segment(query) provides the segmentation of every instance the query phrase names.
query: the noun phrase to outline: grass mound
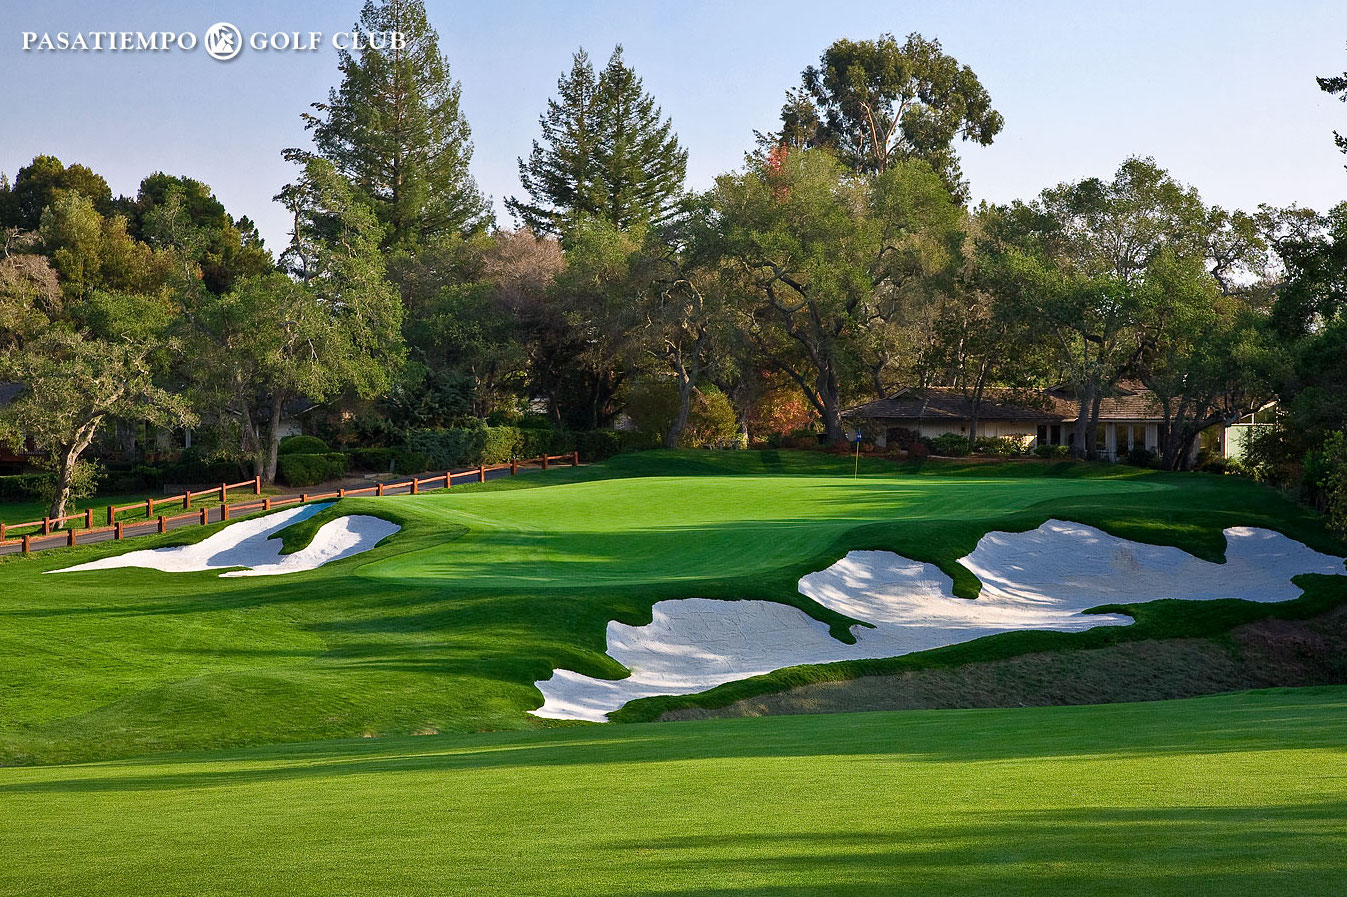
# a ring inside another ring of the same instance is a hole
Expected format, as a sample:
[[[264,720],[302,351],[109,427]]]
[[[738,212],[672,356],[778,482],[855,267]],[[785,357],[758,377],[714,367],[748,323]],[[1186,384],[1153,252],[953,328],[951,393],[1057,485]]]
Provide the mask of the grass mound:
[[[666,598],[759,598],[794,604],[843,633],[847,620],[797,594],[796,581],[854,549],[885,549],[942,566],[967,598],[976,594],[978,581],[956,563],[988,529],[1027,530],[1052,517],[1088,523],[1129,539],[1178,546],[1208,559],[1221,560],[1226,526],[1249,525],[1276,529],[1321,551],[1343,553],[1317,518],[1257,485],[1227,477],[1167,474],[1108,465],[931,463],[909,467],[867,460],[853,480],[850,459],[799,452],[649,452],[583,468],[568,468],[413,497],[348,499],[284,535],[286,550],[295,551],[331,515],[359,513],[385,517],[403,530],[370,552],[309,572],[264,579],[221,579],[210,573],[173,574],[127,569],[41,577],[39,572],[125,551],[126,545],[90,545],[0,561],[0,763],[54,762],[135,755],[149,750],[214,748],[370,734],[386,735],[544,726],[524,713],[542,702],[532,683],[559,667],[611,678],[626,672],[603,653],[606,623],[647,624],[652,603]],[[1017,633],[960,646],[932,661],[976,660],[1028,651],[1092,644],[1100,638],[1159,637],[1196,629],[1217,631],[1258,615],[1305,612],[1347,600],[1343,577],[1330,577],[1303,600],[1273,607],[1218,601],[1202,607],[1141,606],[1128,635]],[[209,527],[138,541],[137,548],[196,540],[215,530]],[[825,666],[787,671],[782,676],[829,676],[837,671]],[[665,708],[632,706],[628,718],[659,714]],[[738,687],[782,687],[783,679]]]

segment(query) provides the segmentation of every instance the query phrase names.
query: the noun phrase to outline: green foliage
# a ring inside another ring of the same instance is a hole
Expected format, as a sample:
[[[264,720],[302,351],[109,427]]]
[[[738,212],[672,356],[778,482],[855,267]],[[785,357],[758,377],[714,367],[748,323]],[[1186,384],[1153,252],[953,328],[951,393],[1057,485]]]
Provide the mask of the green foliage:
[[[686,171],[687,151],[681,148],[670,124],[631,68],[622,60],[622,47],[616,47],[605,69],[598,75],[583,49],[574,55],[571,70],[558,81],[558,94],[541,117],[542,142],[534,140],[529,160],[518,159],[520,179],[532,202],[511,197],[505,205],[524,225],[539,234],[567,234],[586,218],[598,219],[619,230],[664,222],[677,212]]]
[[[11,227],[26,231],[37,230],[43,212],[60,194],[75,194],[87,200],[101,214],[111,214],[113,201],[111,191],[105,180],[84,165],[74,164],[67,167],[57,157],[41,155],[34,158],[30,164],[19,169],[5,202],[0,204],[0,228]]]
[[[351,468],[364,471],[378,472],[418,473],[432,468],[431,460],[425,455],[405,448],[364,448],[349,450],[347,454]]]
[[[1034,448],[1034,455],[1040,458],[1066,458],[1070,456],[1070,447],[1065,445],[1060,445],[1040,444]]]
[[[947,433],[926,440],[929,447],[934,454],[947,457],[957,457],[969,454],[971,447],[968,438],[959,434]]]
[[[469,171],[472,149],[469,125],[460,108],[461,85],[451,77],[448,62],[439,50],[437,33],[428,23],[423,0],[366,0],[354,30],[367,33],[401,32],[407,43],[401,49],[365,47],[358,53],[339,51],[340,85],[329,92],[327,102],[318,106],[323,115],[304,114],[305,127],[312,131],[317,155],[332,163],[385,227],[385,247],[414,248],[450,233],[480,231],[491,222],[490,212]],[[290,158],[303,158],[303,153],[291,149]]]
[[[49,493],[54,486],[55,478],[51,473],[29,473],[4,476],[0,476],[0,502],[23,502],[41,499]]]
[[[423,428],[408,430],[405,436],[405,448],[425,456],[435,469],[447,469],[484,464],[497,464],[528,457],[537,457],[530,450],[553,439],[551,432],[537,430],[527,431],[508,426],[491,427],[480,423],[471,426],[433,429]],[[529,432],[540,434],[530,439]]]
[[[282,438],[279,444],[278,453],[282,455],[293,454],[325,454],[331,451],[330,447],[321,439],[313,436],[296,434]]]
[[[956,138],[988,146],[1003,127],[1003,117],[991,107],[990,97],[972,70],[944,52],[939,42],[912,32],[901,45],[891,33],[872,41],[837,40],[823,52],[819,65],[804,70],[801,89],[789,93],[781,113],[783,129],[771,138],[780,145],[799,148],[825,147],[836,153],[852,171],[876,174],[901,161],[919,159],[929,164],[961,199],[968,194],[952,144]]]
[[[277,462],[278,481],[293,487],[302,487],[315,485],[344,476],[347,471],[347,456],[341,453],[330,452],[318,454],[297,453],[280,455]]]
[[[1347,431],[1335,431],[1325,440],[1319,463],[1320,471],[1317,481],[1326,497],[1330,526],[1347,540]]]
[[[1017,456],[1026,454],[1025,442],[1022,438],[1010,437],[978,437],[972,447],[973,453],[996,456]]]

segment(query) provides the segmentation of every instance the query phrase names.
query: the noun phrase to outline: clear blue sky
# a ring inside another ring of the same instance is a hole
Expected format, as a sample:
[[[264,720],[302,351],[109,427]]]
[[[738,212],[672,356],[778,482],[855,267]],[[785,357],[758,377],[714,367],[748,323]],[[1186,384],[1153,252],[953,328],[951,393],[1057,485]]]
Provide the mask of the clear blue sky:
[[[1249,209],[1261,202],[1326,207],[1347,198],[1347,159],[1332,146],[1331,130],[1347,131],[1347,107],[1318,91],[1312,77],[1347,70],[1347,2],[985,2],[662,2],[426,1],[462,94],[476,149],[472,169],[483,190],[494,198],[503,223],[502,199],[517,192],[516,157],[527,153],[541,112],[572,52],[581,45],[601,61],[619,41],[689,149],[689,186],[706,187],[717,173],[738,166],[755,130],[773,127],[783,93],[833,39],[921,31],[978,73],[1007,122],[994,146],[962,150],[975,200],[1026,199],[1058,181],[1111,173],[1128,154],[1152,155],[1181,179],[1198,187],[1209,202]],[[347,31],[358,16],[360,0],[277,2],[122,2],[0,0],[0,169],[11,175],[39,152],[86,164],[106,176],[115,193],[134,193],[141,177],[158,169],[207,181],[234,214],[254,217],[273,249],[285,244],[286,217],[269,199],[292,176],[280,150],[308,142],[299,115],[337,81],[336,52],[244,53],[225,64],[203,54],[42,54],[21,52],[21,32],[191,30],[199,34],[216,21],[230,21],[244,31]]]

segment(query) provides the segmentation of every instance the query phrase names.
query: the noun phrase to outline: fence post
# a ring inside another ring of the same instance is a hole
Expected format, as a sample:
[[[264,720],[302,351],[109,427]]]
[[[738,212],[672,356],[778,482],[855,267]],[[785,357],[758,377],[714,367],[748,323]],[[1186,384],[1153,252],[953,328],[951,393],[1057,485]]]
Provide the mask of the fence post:
[[[410,494],[414,495],[418,495],[419,485],[419,481],[414,477],[411,481]]]
[[[183,509],[188,510],[190,509],[192,498],[192,494],[191,490],[187,490],[184,495],[183,502]]]
[[[31,549],[31,535],[25,533],[22,538],[22,552],[25,554],[30,553]]]
[[[479,482],[484,483],[486,482],[486,469],[484,464],[479,466]]]
[[[344,487],[339,487],[338,494],[338,498],[342,498],[346,497],[346,491]]]
[[[309,499],[308,497],[308,493],[301,493],[301,503],[307,503]]]
[[[220,488],[220,499],[222,504],[227,504],[227,493],[228,485],[225,483],[221,483]]]
[[[518,459],[511,459],[511,476],[517,475],[518,471]]]
[[[222,521],[229,521],[229,506],[226,504],[222,504],[221,507]]]
[[[261,486],[260,475],[256,475],[254,479],[254,495],[261,495]]]
[[[574,450],[572,453],[572,466],[578,466],[579,462],[578,455],[578,450]]]
[[[86,508],[85,515],[85,529],[92,529],[93,525],[93,510],[92,507]],[[3,541],[3,536],[0,536],[0,541]]]
[[[145,515],[147,519],[151,518],[153,515],[153,499],[147,498],[145,502]]]
[[[381,482],[377,484],[376,493],[377,497],[383,497],[384,493],[384,484]]]
[[[115,511],[113,506],[109,505],[107,508],[107,525],[110,526],[114,525],[115,519]]]
[[[123,540],[123,533],[124,525],[122,521],[117,521],[114,526],[116,540]]]
[[[167,532],[167,525],[165,515],[159,515],[158,520],[158,531],[161,535]]]
[[[76,529],[70,528],[68,531],[68,546],[72,547],[76,545]]]
[[[43,535],[49,535],[51,532],[51,519],[44,516],[43,521]]]
[[[209,521],[208,508],[203,507],[200,511],[200,525],[207,525]]]
[[[6,536],[7,524],[3,522],[0,522],[0,542],[6,541]]]
[[[542,470],[546,471],[548,468],[548,456],[544,453],[541,457],[541,464]]]
[[[272,501],[271,497],[266,497],[263,501],[263,511],[270,511],[272,508]]]
[[[452,471],[446,471],[445,478],[445,486],[446,490],[452,487]]]

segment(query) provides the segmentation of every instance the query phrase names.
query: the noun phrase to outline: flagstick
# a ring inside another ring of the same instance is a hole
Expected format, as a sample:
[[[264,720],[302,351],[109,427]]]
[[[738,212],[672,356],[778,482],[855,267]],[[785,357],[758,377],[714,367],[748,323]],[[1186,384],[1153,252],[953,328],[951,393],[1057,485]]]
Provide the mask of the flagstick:
[[[858,471],[859,455],[860,441],[858,437],[856,443],[855,460],[853,476],[853,479],[858,479]]]

